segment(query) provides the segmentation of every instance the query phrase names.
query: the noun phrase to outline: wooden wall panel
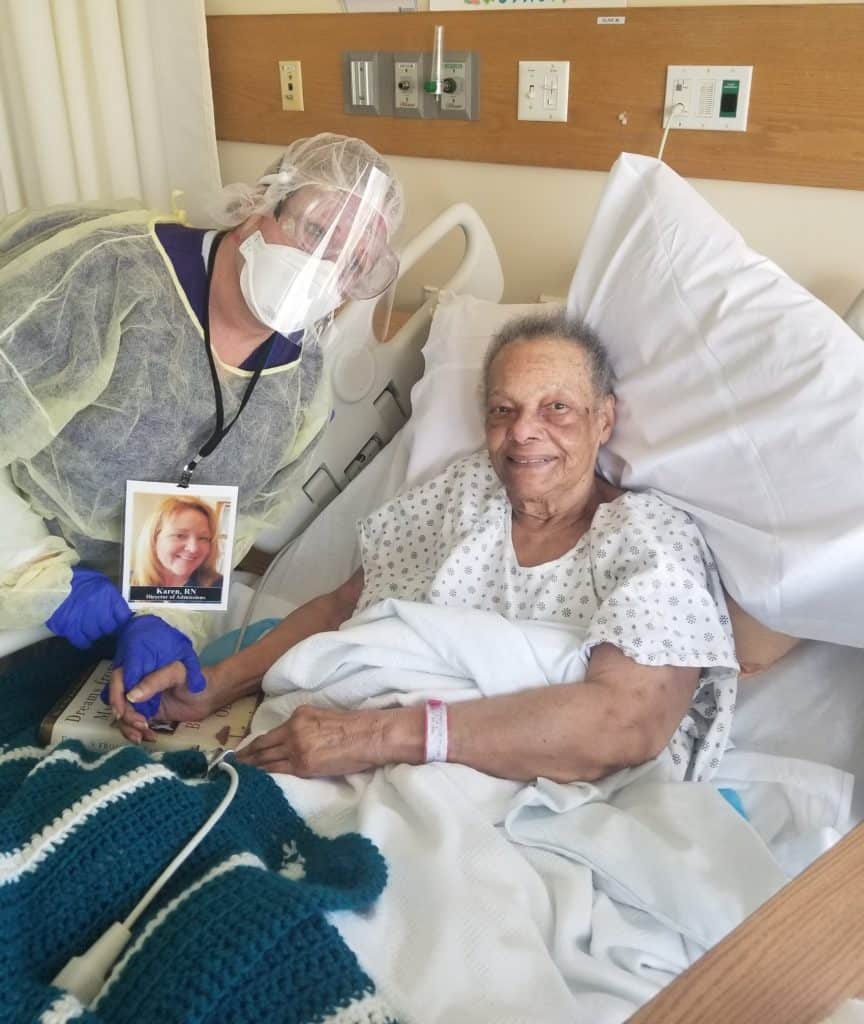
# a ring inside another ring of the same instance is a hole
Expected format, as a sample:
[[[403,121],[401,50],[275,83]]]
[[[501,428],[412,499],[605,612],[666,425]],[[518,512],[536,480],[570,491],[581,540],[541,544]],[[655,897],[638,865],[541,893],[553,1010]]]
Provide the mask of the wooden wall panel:
[[[361,136],[383,153],[496,163],[606,170],[621,151],[656,154],[662,133],[660,125],[667,64],[751,64],[755,66],[747,133],[671,132],[665,157],[684,176],[864,189],[864,4],[811,6],[628,8],[532,12],[431,14],[212,16],[207,19],[218,139],[279,144],[324,130]],[[470,122],[432,121],[346,115],[343,111],[341,53],[347,49],[407,50],[430,49],[434,24],[444,24],[446,48],[480,52],[480,121]],[[569,122],[562,124],[518,122],[515,115],[518,59],[570,60]],[[301,59],[306,110],[282,112],[277,65],[280,59]],[[597,25],[598,15],[625,15],[625,25]]]

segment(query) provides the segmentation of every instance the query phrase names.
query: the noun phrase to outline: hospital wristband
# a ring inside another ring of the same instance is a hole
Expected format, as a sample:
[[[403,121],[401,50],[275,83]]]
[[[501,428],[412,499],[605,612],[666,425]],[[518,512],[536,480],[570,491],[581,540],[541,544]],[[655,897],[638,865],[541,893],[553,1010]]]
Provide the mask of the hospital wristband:
[[[443,701],[435,699],[426,700],[425,711],[426,716],[425,759],[426,763],[435,762],[446,762],[448,753],[448,726],[447,705]]]

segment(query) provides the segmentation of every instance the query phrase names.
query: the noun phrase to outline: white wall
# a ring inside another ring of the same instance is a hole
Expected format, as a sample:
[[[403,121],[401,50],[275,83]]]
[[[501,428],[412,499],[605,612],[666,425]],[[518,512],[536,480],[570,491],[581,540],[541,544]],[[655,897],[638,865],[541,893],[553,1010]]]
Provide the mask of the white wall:
[[[407,192],[407,213],[401,237],[408,238],[451,203],[464,200],[474,206],[486,222],[497,245],[505,273],[506,301],[534,301],[541,292],[564,294],[606,177],[603,173],[402,157],[389,157]],[[747,241],[838,312],[843,313],[864,285],[864,192],[705,180],[693,180],[694,186],[743,234]],[[219,145],[223,182],[253,180],[279,151],[278,147],[221,141]],[[403,308],[415,305],[422,285],[440,283],[460,250],[455,237],[445,256],[429,261],[410,275],[397,300]]]

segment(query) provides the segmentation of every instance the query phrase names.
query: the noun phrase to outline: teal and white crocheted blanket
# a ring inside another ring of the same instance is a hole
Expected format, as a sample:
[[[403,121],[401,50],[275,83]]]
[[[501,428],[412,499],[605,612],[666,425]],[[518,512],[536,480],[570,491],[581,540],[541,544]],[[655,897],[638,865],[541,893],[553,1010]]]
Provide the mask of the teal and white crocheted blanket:
[[[356,833],[327,840],[308,829],[267,774],[239,765],[240,789],[223,817],[136,924],[132,940],[90,1008],[50,982],[70,958],[86,950],[113,922],[123,920],[177,852],[212,812],[225,793],[229,779],[223,772],[205,780],[206,758],[197,752],[169,753],[158,759],[133,746],[99,754],[69,740],[50,751],[16,742],[7,729],[0,762],[0,1022],[101,1022],[238,1024],[328,1022],[346,1024],[393,1024],[394,1020],[324,912],[370,907],[385,885],[387,867],[374,845]],[[0,701],[12,695],[0,684]]]

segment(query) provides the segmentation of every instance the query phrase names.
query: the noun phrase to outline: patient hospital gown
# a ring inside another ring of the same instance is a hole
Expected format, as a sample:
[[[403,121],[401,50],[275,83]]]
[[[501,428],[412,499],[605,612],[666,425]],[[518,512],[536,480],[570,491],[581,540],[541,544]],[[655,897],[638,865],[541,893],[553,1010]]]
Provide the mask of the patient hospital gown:
[[[360,523],[360,541],[365,580],[358,611],[388,597],[496,612],[511,620],[527,619],[567,624],[588,648],[610,642],[639,664],[699,667],[703,670],[690,708],[668,746],[672,762],[680,778],[707,780],[719,765],[729,734],[737,690],[737,665],[729,617],[714,560],[690,517],[650,493],[629,492],[597,509],[591,527],[572,550],[552,562],[530,567],[518,565],[511,539],[511,505],[485,451],[457,461],[435,479],[395,498]]]
[[[184,465],[211,435],[215,420],[215,400],[202,329],[154,231],[155,219],[149,211],[64,207],[36,214],[25,211],[0,221],[0,468],[9,467],[15,491],[0,479],[0,506],[6,535],[0,537],[0,630],[44,622],[69,591],[70,565],[78,560],[117,579],[121,568],[121,539],[126,479],[176,482]],[[238,485],[239,499],[235,559],[241,558],[262,526],[277,520],[298,489],[298,459],[330,416],[329,392],[323,385],[323,357],[318,343],[311,339],[296,362],[264,371],[252,397],[229,434],[195,471],[195,483]],[[218,367],[227,423],[233,418],[252,374],[220,363]],[[210,617],[173,609],[160,613],[196,639]]]

